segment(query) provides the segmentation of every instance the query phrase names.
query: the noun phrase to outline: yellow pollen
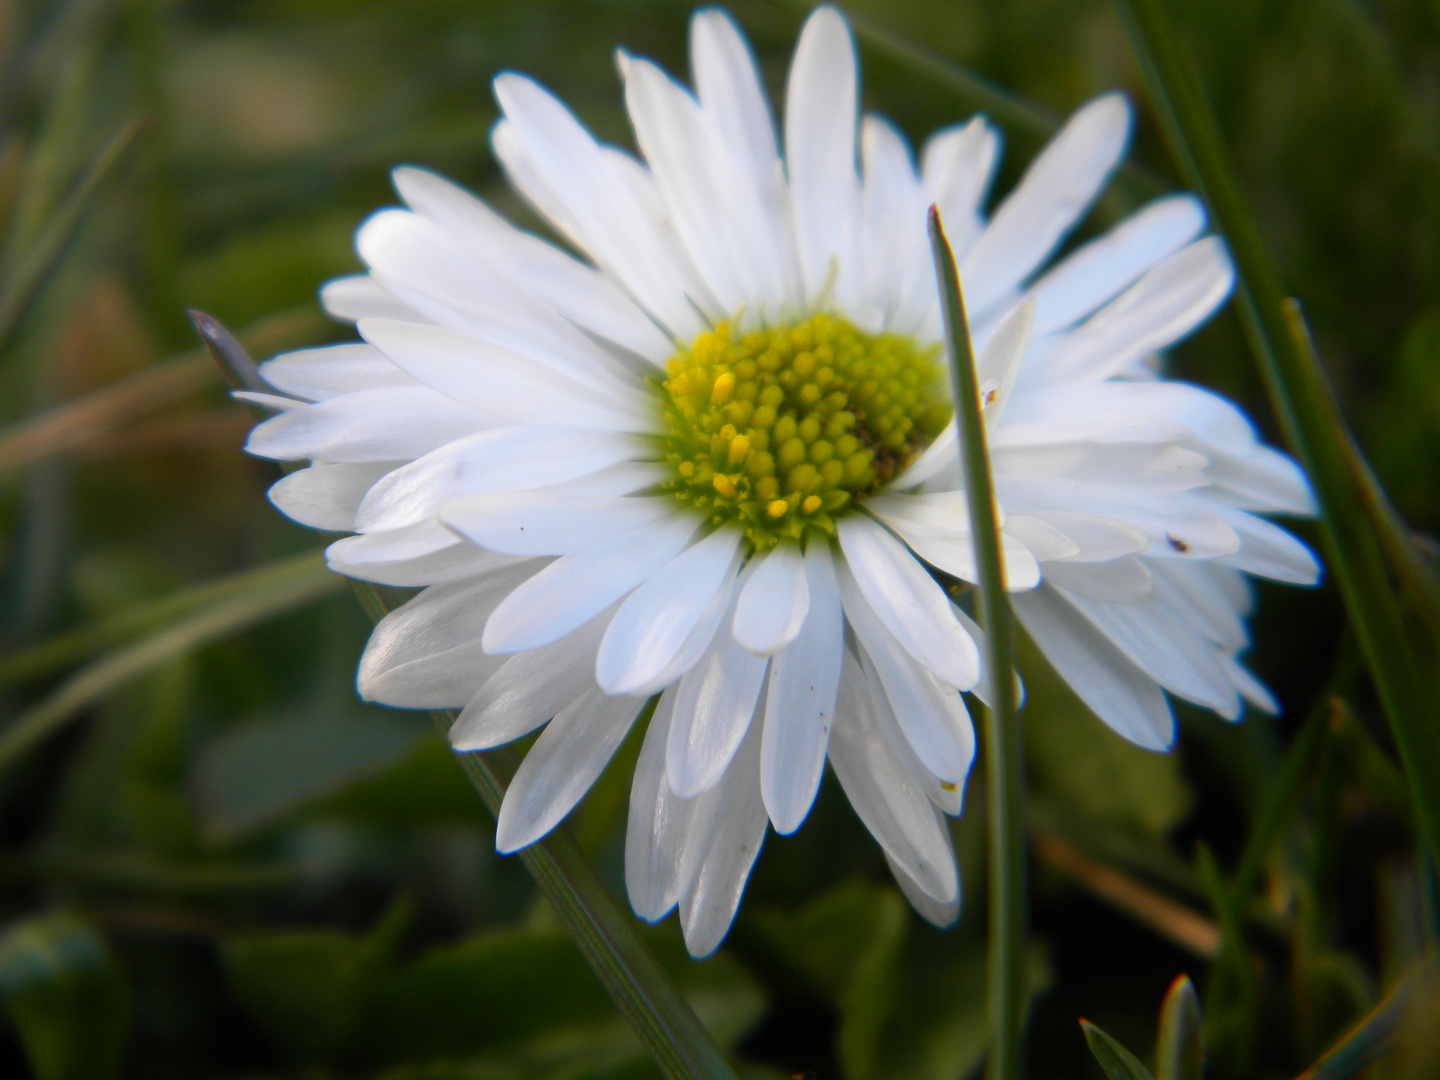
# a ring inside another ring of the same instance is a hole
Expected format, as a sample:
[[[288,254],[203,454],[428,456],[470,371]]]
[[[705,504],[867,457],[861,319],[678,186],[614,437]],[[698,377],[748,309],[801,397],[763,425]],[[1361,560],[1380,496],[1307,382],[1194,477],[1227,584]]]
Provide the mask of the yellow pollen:
[[[727,402],[730,398],[735,385],[735,375],[730,372],[724,372],[716,378],[710,396],[711,403],[717,405]]]
[[[723,321],[668,358],[663,376],[650,383],[661,417],[655,441],[672,474],[659,486],[716,528],[732,524],[743,530],[749,551],[766,551],[781,540],[833,536],[836,518],[899,473],[949,422],[951,412],[937,346],[925,347],[899,335],[866,333],[839,318],[822,313],[792,324],[742,332]]]

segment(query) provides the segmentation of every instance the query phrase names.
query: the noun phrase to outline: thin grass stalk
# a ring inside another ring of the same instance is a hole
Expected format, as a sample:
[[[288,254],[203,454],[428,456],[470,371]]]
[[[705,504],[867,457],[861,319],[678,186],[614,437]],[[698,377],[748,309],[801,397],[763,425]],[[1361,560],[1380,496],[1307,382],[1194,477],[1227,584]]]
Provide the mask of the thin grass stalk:
[[[1286,440],[1310,476],[1319,503],[1325,552],[1405,766],[1422,831],[1433,855],[1440,852],[1440,727],[1434,724],[1434,701],[1424,681],[1378,536],[1392,531],[1371,515],[1382,508],[1368,495],[1361,463],[1315,355],[1298,346],[1285,316],[1286,292],[1236,183],[1215,123],[1190,60],[1184,55],[1161,0],[1115,0],[1150,97],[1172,152],[1186,179],[1204,198],[1212,217],[1226,237],[1238,268],[1235,303]]]
[[[966,492],[976,551],[979,620],[989,640],[987,660],[994,701],[984,712],[987,792],[989,919],[987,1002],[989,1045],[985,1074],[988,1080],[1017,1080],[1023,1073],[1023,1033],[1028,996],[1026,954],[1027,917],[1022,733],[1015,695],[1013,627],[1005,590],[996,512],[974,358],[958,273],[937,209],[932,204],[927,218],[940,294],[959,432],[961,482]]]
[[[128,122],[98,156],[45,226],[31,247],[20,255],[0,291],[0,351],[4,350],[29,305],[55,271],[103,189],[133,158],[142,136],[151,126],[151,118],[142,116]]]
[[[517,854],[620,1012],[667,1080],[739,1080],[718,1046],[636,932],[632,917],[621,909],[563,824]],[[268,390],[248,352],[218,320],[193,308],[188,313],[200,338],[233,389]],[[520,763],[512,747],[503,746],[485,752],[455,753],[456,761],[492,816],[498,817],[507,788]],[[390,609],[373,584],[348,578],[356,599],[372,622],[378,623]],[[430,710],[431,718],[442,735],[446,737],[457,716],[451,710]],[[640,721],[648,720],[648,706]]]
[[[299,607],[333,591],[339,586],[323,566],[307,564],[289,568],[289,573],[264,588],[232,596],[168,626],[126,648],[104,656],[70,677],[52,694],[0,731],[0,773],[79,714],[82,710],[132,680],[166,662],[189,653],[202,646]]]
[[[0,658],[0,689],[51,675],[85,658],[121,644],[145,631],[188,613],[235,596],[269,588],[274,582],[287,579],[302,568],[323,569],[323,557],[318,549],[236,574],[212,579],[195,586],[173,592],[146,603],[132,605],[118,612]]]

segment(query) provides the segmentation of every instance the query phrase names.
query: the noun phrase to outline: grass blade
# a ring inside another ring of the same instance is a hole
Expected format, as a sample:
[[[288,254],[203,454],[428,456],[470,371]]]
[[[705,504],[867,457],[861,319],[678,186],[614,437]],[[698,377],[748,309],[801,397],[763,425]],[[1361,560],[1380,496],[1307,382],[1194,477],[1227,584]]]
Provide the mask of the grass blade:
[[[103,150],[43,228],[31,247],[19,256],[0,289],[0,353],[5,349],[23,314],[58,266],[105,185],[132,159],[141,142],[141,137],[151,126],[151,118],[143,116],[130,121]]]
[[[663,1075],[672,1080],[735,1080],[734,1072],[693,1010],[672,984],[654,956],[634,932],[632,917],[621,909],[563,824],[517,853],[605,989],[647,1049]],[[510,746],[454,755],[491,815],[497,817],[508,785],[519,765],[519,756]],[[384,601],[370,583],[351,580],[351,585],[365,612],[377,623],[389,611]],[[447,734],[456,717],[452,711],[434,710],[430,715],[441,732]]]
[[[1431,954],[1418,959],[1413,967],[1374,1008],[1349,1029],[1339,1041],[1296,1080],[1346,1080],[1377,1060],[1390,1050],[1397,1040],[1407,1017],[1412,998],[1418,990],[1433,988],[1435,959]]]
[[[139,676],[168,661],[255,624],[301,606],[339,588],[340,582],[315,556],[309,556],[263,589],[254,589],[220,601],[169,626],[127,648],[107,655],[75,674],[49,696],[0,732],[0,772],[36,745],[78,715],[81,710]]]
[[[1277,270],[1235,182],[1217,127],[1192,66],[1184,55],[1161,0],[1115,0],[1168,143],[1185,178],[1204,198],[1212,217],[1228,241],[1237,266],[1236,303],[1247,336],[1286,439],[1310,477],[1321,511],[1321,529],[1326,554],[1406,768],[1422,829],[1432,854],[1440,852],[1440,726],[1435,725],[1433,696],[1422,674],[1377,534],[1391,533],[1393,526],[1379,524],[1373,516],[1384,506],[1368,496],[1365,472],[1314,353],[1298,346],[1286,316],[1285,293]]]
[[[987,1001],[991,1037],[985,1071],[988,1080],[1013,1080],[1021,1075],[1026,1002],[1026,945],[1025,814],[1023,784],[1023,740],[1015,694],[1013,620],[1004,588],[998,525],[974,360],[958,273],[937,209],[929,208],[928,227],[940,290],[960,441],[961,480],[966,492],[976,551],[979,620],[989,639],[988,668],[995,701],[984,713],[988,800],[990,944]]]
[[[1091,1052],[1110,1080],[1153,1080],[1151,1073],[1136,1056],[1116,1040],[1094,1024],[1082,1019],[1080,1023]]]
[[[1032,829],[1031,843],[1037,859],[1071,876],[1092,894],[1138,921],[1181,948],[1205,960],[1213,959],[1220,945],[1220,933],[1215,923],[1166,895],[1107,865],[1089,857],[1054,834]]]
[[[1203,1020],[1198,996],[1188,976],[1181,975],[1173,981],[1162,1003],[1157,1045],[1157,1080],[1203,1080],[1204,1064]]]
[[[240,573],[210,580],[193,587],[177,591],[147,603],[131,605],[123,610],[0,659],[0,689],[51,675],[86,657],[119,645],[144,631],[202,607],[248,593],[267,589],[277,582],[287,580],[304,568],[317,569],[324,566],[320,551],[313,551]]]

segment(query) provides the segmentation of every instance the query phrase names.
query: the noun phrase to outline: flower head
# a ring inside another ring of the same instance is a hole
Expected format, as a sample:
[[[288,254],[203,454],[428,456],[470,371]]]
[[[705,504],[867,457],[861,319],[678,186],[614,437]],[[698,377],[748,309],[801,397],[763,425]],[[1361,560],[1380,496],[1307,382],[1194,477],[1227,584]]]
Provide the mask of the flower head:
[[[985,697],[982,633],[954,598],[976,574],[940,346],[939,303],[925,235],[925,207],[938,205],[961,265],[1000,505],[1008,588],[1021,621],[1056,669],[1105,723],[1138,744],[1160,750],[1174,737],[1166,691],[1235,718],[1244,699],[1273,711],[1271,696],[1235,659],[1246,645],[1247,573],[1309,583],[1318,567],[1298,542],[1254,512],[1310,513],[1308,486],[1291,461],[1259,444],[1244,415],[1209,391],[1156,377],[1153,356],[1199,325],[1229,294],[1231,265],[1193,197],[1162,198],[1041,272],[1121,158],[1130,116],[1123,98],[1105,95],[1077,112],[988,218],[984,208],[999,137],[981,117],[932,136],[916,170],[902,136],[879,117],[858,118],[855,52],[842,16],[822,7],[807,21],[788,77],[782,156],[752,56],[729,18],[701,10],[692,26],[693,95],[647,61],[620,55],[626,102],[643,160],[594,141],[562,104],[524,76],[500,75],[494,147],[514,186],[572,246],[572,253],[514,228],[480,201],[431,173],[402,167],[394,181],[408,208],[378,212],[358,232],[369,274],[326,286],[327,310],[356,324],[363,343],[285,354],[262,368],[283,411],[251,434],[252,453],[313,462],[271,489],[274,503],[301,523],[355,533],[328,549],[337,572],[425,590],[380,622],[359,665],[361,694],[395,706],[460,708],[451,738],[460,751],[496,746],[547,724],[512,782],[496,840],[508,852],[542,837],[575,805],[657,692],[631,794],[625,873],[634,910],[656,920],[678,905],[690,951],[704,955],[724,937],[768,825],[788,834],[807,816],[827,760],[916,908],[939,924],[954,918],[961,892],[943,814],[957,814],[975,743],[962,691]]]

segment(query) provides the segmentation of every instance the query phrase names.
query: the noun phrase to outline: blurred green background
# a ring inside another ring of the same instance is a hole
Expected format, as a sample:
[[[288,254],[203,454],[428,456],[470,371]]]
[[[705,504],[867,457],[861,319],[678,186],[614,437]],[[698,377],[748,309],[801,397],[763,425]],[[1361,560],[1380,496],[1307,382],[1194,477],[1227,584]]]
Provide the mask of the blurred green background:
[[[631,146],[611,52],[619,44],[684,75],[688,5],[658,0],[35,0],[0,3],[0,704],[0,1041],[0,1075],[56,1080],[117,1077],[599,1078],[656,1074],[517,861],[493,854],[493,825],[425,717],[360,705],[352,676],[369,624],[341,582],[319,568],[320,537],[281,518],[263,498],[276,470],[239,452],[251,420],[197,349],[183,309],[204,308],[234,329],[257,355],[348,336],[318,314],[317,285],[360,268],[350,238],[365,215],[394,201],[387,170],[403,162],[442,170],[530,227],[541,227],[505,186],[488,149],[494,73],[517,68],[552,87],[600,137]],[[1435,933],[1435,900],[1415,851],[1406,793],[1331,587],[1261,589],[1251,666],[1280,694],[1286,714],[1231,724],[1182,708],[1178,751],[1149,756],[1108,733],[1027,653],[1035,915],[1032,1075],[1098,1076],[1075,1021],[1082,1014],[1147,1053],[1162,992],[1183,971],[1203,989],[1214,1076],[1293,1076],[1368,1008]],[[1400,510],[1423,536],[1440,531],[1440,11],[1435,0],[1175,0],[1169,5],[1200,67],[1242,180],[1289,285],[1305,304],[1344,411]],[[983,1048],[984,777],[976,774],[955,831],[967,901],[958,927],[938,932],[913,915],[830,777],[800,834],[767,840],[728,943],[704,963],[686,958],[673,918],[645,934],[675,979],[749,1077],[944,1078],[973,1073]],[[1132,163],[1080,231],[1086,236],[1176,183],[1113,11],[1104,0],[866,0],[844,6],[861,24],[864,105],[892,117],[914,140],[977,111],[977,98],[948,74],[958,64],[1025,99],[1000,116],[1008,150],[995,191],[1004,192],[1039,146],[1042,123],[1115,86],[1141,105]],[[1273,441],[1276,431],[1234,316],[1227,311],[1174,353],[1171,371],[1234,396]],[[1227,916],[1207,884],[1205,851],[1233,873],[1296,733],[1307,722],[1306,769],[1256,883]],[[567,824],[618,895],[633,738]],[[748,31],[777,100],[804,6],[746,0],[729,8]],[[1416,1035],[1379,1067],[1406,1077],[1428,1051]]]

